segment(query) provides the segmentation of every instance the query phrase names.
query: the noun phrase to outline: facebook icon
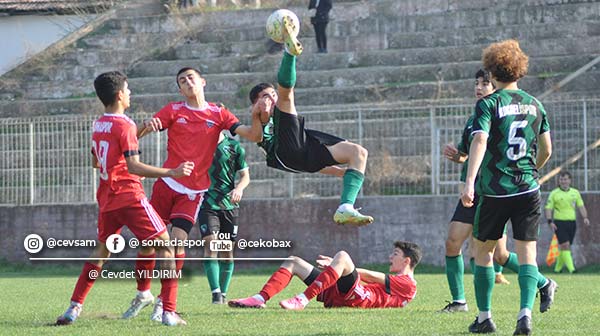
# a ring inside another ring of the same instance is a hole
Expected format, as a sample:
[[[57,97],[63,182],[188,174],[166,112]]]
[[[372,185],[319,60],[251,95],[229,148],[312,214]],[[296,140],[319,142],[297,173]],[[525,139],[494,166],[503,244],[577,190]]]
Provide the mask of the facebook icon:
[[[125,247],[125,239],[119,234],[112,234],[107,238],[106,242],[106,246],[109,251],[114,254],[117,254],[123,251]]]

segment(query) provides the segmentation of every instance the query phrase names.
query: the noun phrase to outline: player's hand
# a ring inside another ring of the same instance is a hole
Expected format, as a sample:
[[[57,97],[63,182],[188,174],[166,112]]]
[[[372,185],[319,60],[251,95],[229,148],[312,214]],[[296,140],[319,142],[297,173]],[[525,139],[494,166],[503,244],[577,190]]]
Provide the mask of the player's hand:
[[[190,176],[192,172],[194,167],[194,163],[189,161],[187,161],[182,163],[176,168],[171,170],[172,172],[172,177]]]
[[[469,184],[466,184],[461,194],[460,198],[462,202],[463,206],[469,208],[473,206],[474,196],[474,186]]]
[[[318,268],[322,269],[330,265],[333,259],[330,257],[329,256],[319,255],[316,261],[317,265]]]
[[[588,218],[584,218],[584,219],[583,221],[586,226],[589,226],[590,224],[590,222]]]
[[[239,203],[241,200],[243,195],[243,191],[236,188],[235,188],[229,193],[230,199],[232,202],[233,203]]]
[[[550,223],[550,228],[551,228],[553,232],[556,232],[557,231],[557,227],[555,223],[553,222]]]
[[[158,118],[154,118],[144,121],[145,130],[146,129],[147,131],[151,131],[155,132],[159,131],[163,129],[161,120]]]
[[[443,154],[445,158],[449,160],[457,163],[461,163],[465,161],[461,159],[464,153],[462,153],[455,147],[453,143],[448,143],[450,144],[446,144],[443,150]]]

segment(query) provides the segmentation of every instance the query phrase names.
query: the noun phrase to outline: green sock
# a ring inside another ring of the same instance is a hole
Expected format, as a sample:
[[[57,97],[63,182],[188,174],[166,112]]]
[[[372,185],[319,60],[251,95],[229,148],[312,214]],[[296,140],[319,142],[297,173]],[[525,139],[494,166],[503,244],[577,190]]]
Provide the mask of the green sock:
[[[537,287],[538,289],[543,287],[547,282],[548,281],[546,277],[540,272],[538,267],[537,278]]]
[[[476,299],[478,308],[480,312],[491,311],[492,292],[494,285],[495,275],[493,267],[487,267],[476,265],[475,270],[474,282],[475,292]]]
[[[572,254],[570,250],[564,250],[560,252],[562,254],[562,258],[565,266],[566,266],[568,271],[571,273],[575,271],[574,262],[573,264]]]
[[[283,56],[278,73],[277,77],[279,85],[285,88],[291,88],[295,86],[296,80],[296,57],[284,51]]]
[[[462,255],[461,255],[451,257],[447,256],[445,257],[446,263],[446,274],[453,301],[464,301],[465,299],[464,284],[463,280],[464,276],[464,263]]]
[[[357,170],[351,169],[347,169],[343,177],[343,187],[340,204],[350,204],[354,205],[355,202],[364,180],[364,174]]]
[[[219,264],[217,260],[205,260],[203,261],[204,269],[205,273],[207,277],[211,291],[213,291],[217,289],[220,289],[219,284]]]
[[[559,255],[557,256],[555,265],[554,272],[561,272],[564,265],[563,258],[562,259],[562,255],[559,251]]]
[[[520,306],[521,309],[526,308],[532,310],[533,308],[536,292],[536,286],[538,282],[538,273],[539,275],[538,267],[535,265],[524,264],[519,267],[518,279],[521,293]]]
[[[506,262],[503,266],[503,267],[507,268],[516,273],[519,273],[519,268],[518,257],[516,253],[512,252],[511,252]]]
[[[495,262],[494,263],[494,270],[496,274],[501,273],[502,273],[503,269],[503,266]]]
[[[234,262],[219,261],[220,271],[220,283],[221,293],[226,294],[232,278],[234,267]]]
[[[476,267],[475,263],[474,258],[470,258],[469,260],[470,268],[472,274],[475,274]]]

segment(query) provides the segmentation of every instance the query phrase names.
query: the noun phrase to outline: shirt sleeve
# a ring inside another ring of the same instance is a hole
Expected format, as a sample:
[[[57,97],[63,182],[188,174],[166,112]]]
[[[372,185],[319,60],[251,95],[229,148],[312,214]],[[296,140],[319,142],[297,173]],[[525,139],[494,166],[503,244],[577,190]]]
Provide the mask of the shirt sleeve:
[[[413,279],[406,275],[386,275],[386,292],[393,296],[399,296],[407,299],[411,299],[414,295],[416,288],[415,283]]]
[[[222,123],[221,124],[222,130],[229,130],[233,134],[235,131],[235,127],[236,129],[239,125],[239,121],[237,117],[232,113],[230,111],[223,107],[221,107],[221,119]]]
[[[248,168],[248,165],[245,159],[246,155],[245,150],[238,142],[236,145],[237,158],[236,161],[236,171],[240,171]]]
[[[475,108],[475,112],[473,122],[472,134],[483,132],[489,134],[491,126],[492,118],[492,107],[487,103],[487,99],[480,99],[476,104]]]
[[[128,157],[136,155],[139,155],[139,146],[137,136],[137,128],[135,124],[126,123],[123,131],[120,138],[120,145],[124,156]]]
[[[581,207],[585,205],[584,204],[583,200],[579,191],[576,191],[577,198],[576,199],[576,205],[577,207]]]
[[[173,110],[171,104],[168,104],[165,106],[158,112],[152,117],[160,119],[163,129],[163,130],[169,128],[171,125],[173,121]]]
[[[546,209],[554,209],[554,200],[553,200],[555,193],[554,189],[549,195],[545,208]]]

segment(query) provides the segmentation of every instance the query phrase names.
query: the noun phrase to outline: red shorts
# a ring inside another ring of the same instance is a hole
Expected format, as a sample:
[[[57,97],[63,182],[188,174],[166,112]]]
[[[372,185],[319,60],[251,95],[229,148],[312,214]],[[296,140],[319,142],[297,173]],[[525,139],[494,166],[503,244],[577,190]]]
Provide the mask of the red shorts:
[[[98,240],[104,244],[109,235],[120,232],[123,226],[127,226],[134,235],[140,240],[148,240],[153,239],[166,231],[166,227],[164,223],[145,197],[138,202],[126,207],[106,212],[100,212],[98,219]]]
[[[340,293],[337,284],[334,285],[326,289],[317,296],[317,301],[323,302],[325,308],[338,307],[353,307],[360,306],[364,298],[355,295],[356,289],[362,287],[360,277],[360,275],[358,275],[349,291],[346,293]]]
[[[203,198],[203,192],[192,197],[190,195],[179,193],[170,188],[162,179],[158,179],[154,184],[152,193],[151,204],[163,220],[167,223],[171,221],[171,219],[180,218],[187,220],[194,224],[196,220]]]

